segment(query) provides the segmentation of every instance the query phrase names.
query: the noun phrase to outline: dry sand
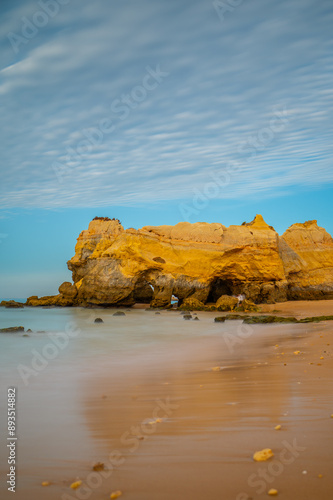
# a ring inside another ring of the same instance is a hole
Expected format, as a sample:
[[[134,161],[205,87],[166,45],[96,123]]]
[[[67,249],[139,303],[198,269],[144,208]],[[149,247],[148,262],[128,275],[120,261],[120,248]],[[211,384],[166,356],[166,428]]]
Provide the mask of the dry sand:
[[[291,301],[282,303],[270,304],[266,304],[261,306],[261,311],[265,313],[288,316],[294,316],[300,319],[305,317],[327,315],[333,315],[333,300],[322,300],[320,301]]]

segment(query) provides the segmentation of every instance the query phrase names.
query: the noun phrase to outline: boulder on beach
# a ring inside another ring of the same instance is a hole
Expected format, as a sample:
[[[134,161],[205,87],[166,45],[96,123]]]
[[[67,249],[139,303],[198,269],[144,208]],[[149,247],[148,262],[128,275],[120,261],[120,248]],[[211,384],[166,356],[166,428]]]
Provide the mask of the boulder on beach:
[[[7,301],[3,300],[2,302],[1,300],[0,306],[2,306],[8,308],[23,308],[24,306],[24,304],[23,303],[12,300]]]
[[[243,320],[251,316],[246,315],[236,314],[237,313],[233,313],[231,314],[227,314],[225,317],[226,320]]]
[[[70,297],[66,297],[61,294],[53,296],[46,296],[38,298],[38,296],[34,296],[28,297],[28,298],[25,305],[28,306],[34,306],[32,307],[41,306],[60,306],[65,307],[73,305],[73,301]]]
[[[216,309],[219,311],[231,311],[236,307],[238,303],[238,299],[235,297],[227,295],[223,295],[217,300],[216,305]]]
[[[73,299],[75,298],[78,292],[77,289],[74,284],[72,284],[69,282],[63,282],[59,287],[59,292],[62,296],[67,297]]]
[[[25,331],[24,327],[22,326],[16,326],[14,327],[9,327],[0,329],[0,332],[3,333],[13,333]]]
[[[184,299],[183,303],[180,305],[178,309],[184,311],[193,311],[197,310],[198,311],[207,310],[208,308],[204,303],[199,300],[195,298],[190,297],[185,299]]]
[[[245,318],[243,322],[247,324],[259,324],[278,323],[296,323],[299,321],[294,317],[285,317],[275,316],[263,315],[261,316],[250,316],[246,318]]]
[[[240,305],[234,308],[235,311],[240,312],[244,311],[245,312],[258,312],[260,309],[256,304],[249,300],[246,299],[242,301]]]

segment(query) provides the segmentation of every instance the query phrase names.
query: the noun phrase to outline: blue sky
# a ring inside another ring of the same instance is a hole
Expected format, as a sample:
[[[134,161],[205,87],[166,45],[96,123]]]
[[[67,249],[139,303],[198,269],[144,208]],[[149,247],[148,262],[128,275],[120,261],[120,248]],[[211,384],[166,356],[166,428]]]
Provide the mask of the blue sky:
[[[0,214],[0,297],[11,297],[55,293],[59,284],[70,276],[65,263],[73,254],[76,237],[96,214],[120,218],[126,227],[204,220],[238,225],[260,213],[281,233],[292,223],[314,218],[332,234],[333,130],[332,112],[333,90],[333,5],[331,0],[263,0],[214,2],[203,0],[90,1],[86,0],[1,1],[0,48],[1,155]]]

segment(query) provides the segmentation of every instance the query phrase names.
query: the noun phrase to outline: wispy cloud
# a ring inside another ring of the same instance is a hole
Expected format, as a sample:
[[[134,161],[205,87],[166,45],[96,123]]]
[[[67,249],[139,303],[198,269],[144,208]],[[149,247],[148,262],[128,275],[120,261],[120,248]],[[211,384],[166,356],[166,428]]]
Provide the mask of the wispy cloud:
[[[2,127],[0,207],[53,207],[121,205],[161,200],[190,199],[194,190],[202,185],[211,171],[221,169],[230,161],[244,162],[241,172],[219,196],[224,198],[253,197],[258,193],[272,196],[300,186],[326,185],[333,182],[332,107],[333,46],[332,35],[333,7],[328,1],[295,0],[272,3],[261,0],[246,2],[221,24],[211,2],[181,0],[177,2],[129,1],[125,4],[99,1],[94,2],[71,0],[16,56],[4,40],[8,31],[19,33],[21,16],[33,16],[37,6],[34,1],[22,2],[4,13],[1,31],[4,63],[0,75],[0,96],[2,100],[0,123]],[[82,130],[97,126],[102,119],[111,119],[116,126],[114,132],[108,135],[85,156],[79,165],[68,169],[61,184],[51,167],[54,161],[65,161],[67,148],[75,148],[84,137]],[[158,65],[171,75],[123,120],[110,109],[112,102],[141,83],[147,65]],[[277,106],[284,106],[288,111],[289,126],[280,134],[250,162],[239,154],[239,146],[254,138],[268,124]]]

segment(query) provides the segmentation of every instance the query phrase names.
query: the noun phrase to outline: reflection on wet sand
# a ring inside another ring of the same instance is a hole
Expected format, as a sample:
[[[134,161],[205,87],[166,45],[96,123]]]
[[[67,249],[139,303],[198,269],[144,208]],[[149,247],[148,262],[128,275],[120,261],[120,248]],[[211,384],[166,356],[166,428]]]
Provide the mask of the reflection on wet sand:
[[[319,360],[321,351],[327,351],[326,340],[332,336],[332,327],[329,323],[320,325],[256,326],[254,333],[232,353],[227,351],[222,337],[195,339],[190,346],[177,344],[177,351],[165,349],[163,359],[154,360],[153,354],[137,360],[130,371],[104,374],[96,379],[89,389],[91,396],[86,399],[86,414],[92,436],[100,442],[102,458],[107,461],[110,452],[117,449],[123,460],[113,471],[109,482],[132,499],[200,498],[244,500],[266,494],[274,486],[282,499],[306,498],[310,491],[313,498],[325,500],[331,498],[332,434],[331,410],[327,395],[333,390],[331,357],[326,356],[325,366],[310,362]],[[154,413],[158,401],[170,402],[175,405],[169,415],[159,410],[158,417],[162,420],[150,430],[148,422],[157,417]],[[271,447],[275,456],[266,464],[256,464],[252,458],[254,451]],[[210,369],[217,365],[222,366],[219,372]],[[301,352],[297,359],[294,353],[297,348]],[[106,480],[101,490],[109,488]],[[102,393],[108,396],[102,399]]]

